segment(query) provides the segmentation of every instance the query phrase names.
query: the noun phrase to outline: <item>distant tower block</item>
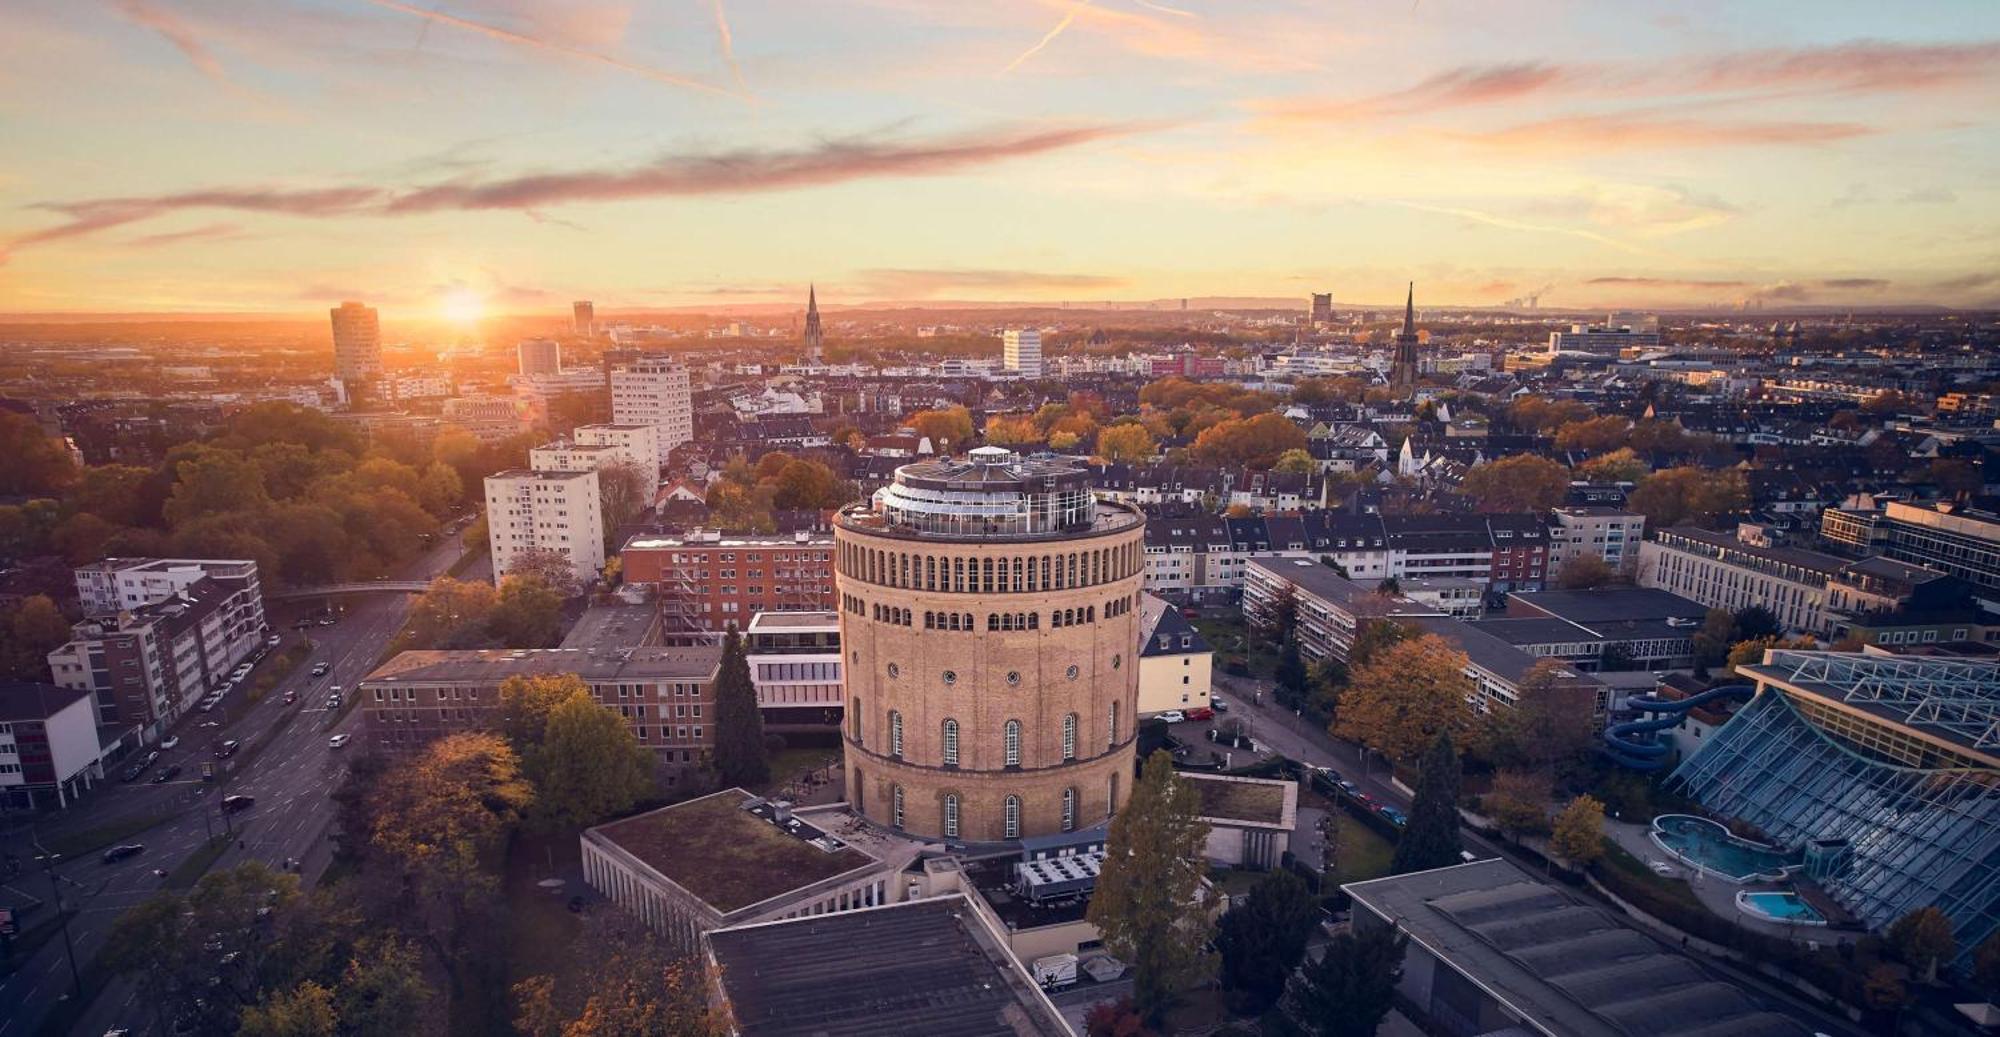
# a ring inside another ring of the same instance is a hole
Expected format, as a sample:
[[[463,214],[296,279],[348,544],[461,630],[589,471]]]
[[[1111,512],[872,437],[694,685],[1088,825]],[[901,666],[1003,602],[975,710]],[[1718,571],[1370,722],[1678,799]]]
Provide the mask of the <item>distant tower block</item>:
[[[348,301],[330,310],[336,376],[348,384],[370,381],[379,377],[383,372],[379,318],[377,311],[358,302]]]
[[[1310,314],[1310,323],[1316,326],[1330,324],[1332,320],[1332,298],[1331,293],[1313,293],[1311,297]]]
[[[596,328],[593,301],[574,301],[572,305],[573,317],[573,333],[586,338],[595,336]]]

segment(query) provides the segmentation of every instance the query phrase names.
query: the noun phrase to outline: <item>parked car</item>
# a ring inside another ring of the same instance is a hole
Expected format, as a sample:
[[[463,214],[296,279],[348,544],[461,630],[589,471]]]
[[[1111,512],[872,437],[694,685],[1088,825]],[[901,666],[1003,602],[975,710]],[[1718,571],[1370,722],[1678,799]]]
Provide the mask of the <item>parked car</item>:
[[[1204,721],[1213,719],[1216,711],[1208,707],[1194,707],[1185,711],[1186,719],[1193,721]]]
[[[1187,715],[1179,710],[1168,710],[1155,715],[1155,719],[1162,721],[1169,724],[1178,723],[1182,722],[1188,719]]]
[[[1378,813],[1383,817],[1399,827],[1405,827],[1408,822],[1408,817],[1402,810],[1392,807],[1384,806],[1379,808]]]
[[[265,643],[267,647],[276,647],[281,643],[282,639],[280,635],[273,634],[266,639]]]
[[[336,620],[330,617],[319,619],[318,625],[322,627],[335,626]]]
[[[1218,713],[1227,712],[1229,709],[1228,703],[1221,697],[1211,695],[1210,703],[1211,707]]]
[[[1199,610],[1192,606],[1183,606],[1180,610],[1182,617],[1190,619],[1198,618]]]
[[[283,698],[283,703],[288,705],[294,703],[297,699],[297,691],[294,689],[286,692]]]
[[[220,705],[221,699],[220,695],[213,695],[202,700],[199,705],[199,710],[204,713],[208,713],[213,711]]]
[[[180,765],[174,764],[164,768],[151,779],[151,783],[158,784],[170,781],[183,771]]]
[[[237,812],[247,809],[255,804],[255,797],[237,794],[224,797],[221,801],[221,808],[226,811]]]
[[[351,735],[346,733],[340,733],[330,736],[329,741],[329,748],[334,749],[338,749],[344,747],[351,739]]]
[[[102,856],[103,862],[107,864],[115,863],[143,852],[145,848],[142,844],[125,844],[111,847],[105,851]]]
[[[122,781],[129,783],[135,781],[144,774],[146,767],[142,764],[134,764],[123,771],[120,776]]]
[[[177,747],[180,741],[178,736],[168,736],[159,743],[161,750],[171,750]]]
[[[330,664],[324,661],[315,664],[310,671],[310,676],[317,677],[323,676],[330,671]]]
[[[233,739],[222,741],[215,749],[213,754],[218,758],[227,758],[234,755],[240,747],[240,741]]]

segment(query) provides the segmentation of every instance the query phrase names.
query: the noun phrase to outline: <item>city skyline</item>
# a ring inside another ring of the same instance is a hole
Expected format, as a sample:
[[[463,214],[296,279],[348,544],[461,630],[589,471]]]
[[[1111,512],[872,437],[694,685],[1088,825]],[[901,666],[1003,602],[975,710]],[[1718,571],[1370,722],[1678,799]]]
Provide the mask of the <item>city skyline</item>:
[[[778,4],[571,4],[558,16],[519,0],[479,0],[431,10],[388,0],[299,0],[224,11],[168,0],[0,12],[17,52],[10,71],[10,173],[0,184],[0,312],[256,312],[302,316],[356,298],[397,319],[549,311],[589,298],[605,311],[797,302],[811,281],[843,305],[889,302],[1090,303],[1228,295],[1386,304],[1414,276],[1432,307],[1495,305],[1537,295],[1544,307],[1989,306],[2000,301],[2000,208],[1992,203],[2000,151],[1987,113],[2000,98],[2000,8],[1968,3],[1683,8],[1663,16],[1629,3],[1498,11],[1439,2],[1335,11],[1314,5],[1121,2],[921,5],[885,0],[800,11]]]

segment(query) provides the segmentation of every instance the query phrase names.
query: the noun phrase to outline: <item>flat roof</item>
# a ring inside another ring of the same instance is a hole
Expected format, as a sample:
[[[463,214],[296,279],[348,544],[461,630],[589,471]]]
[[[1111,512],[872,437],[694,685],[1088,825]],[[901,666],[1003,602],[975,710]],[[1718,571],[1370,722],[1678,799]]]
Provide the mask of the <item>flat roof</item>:
[[[829,611],[761,611],[752,617],[748,632],[778,628],[811,629],[837,629],[839,624],[838,612]]]
[[[1481,631],[1514,646],[1561,643],[1595,642],[1604,640],[1603,636],[1568,620],[1552,616],[1487,619],[1477,621],[1475,625]]]
[[[675,537],[648,535],[634,536],[625,543],[620,550],[662,550],[696,548],[725,548],[736,547],[775,548],[788,546],[807,547],[827,547],[834,543],[830,534],[812,533],[804,540],[798,540],[795,534],[744,535],[739,534],[717,537]]]
[[[500,471],[487,476],[487,480],[500,479],[513,479],[532,478],[544,480],[572,480],[595,476],[595,469],[575,471],[515,468]]]
[[[954,894],[879,907],[720,929],[705,936],[737,1031],[747,1037],[859,1037],[884,1034],[920,1034],[929,1037],[1068,1037],[1072,1031],[1006,948],[995,939],[963,895]]]
[[[1358,906],[1407,933],[1411,943],[1468,979],[1540,1033],[1580,1037],[1809,1037],[1813,1030],[1758,995],[1725,980],[1694,959],[1667,946],[1599,908],[1577,901],[1501,858],[1343,885]]]
[[[1508,601],[1587,627],[1602,623],[1631,620],[1663,620],[1669,618],[1689,618],[1700,620],[1706,617],[1707,608],[1691,600],[1658,588],[1610,587],[1585,590],[1548,590],[1510,593]]]
[[[1299,590],[1334,604],[1346,606],[1369,615],[1442,615],[1433,608],[1397,595],[1386,595],[1340,575],[1331,568],[1314,559],[1282,554],[1251,555],[1247,564],[1266,571],[1295,585]]]
[[[52,717],[81,699],[92,695],[91,689],[69,688],[39,682],[0,680],[0,721],[37,721]]]
[[[831,853],[785,830],[744,808],[757,799],[740,789],[730,789],[593,828],[595,832],[724,915],[799,888],[877,862],[877,858],[845,844]]]
[[[587,608],[567,634],[559,647],[571,649],[605,649],[638,647],[644,645],[656,626],[658,613],[653,604],[594,604]]]
[[[1286,799],[1296,800],[1296,786],[1290,781],[1192,773],[1181,773],[1178,779],[1192,782],[1199,795],[1199,816],[1210,819],[1272,825],[1285,825]],[[1292,786],[1292,795],[1288,798],[1286,786]]]
[[[710,680],[715,676],[721,660],[721,645],[696,645],[584,650],[579,648],[444,650],[404,651],[363,677],[362,684],[390,683],[407,684],[438,683],[498,684],[511,676],[574,673],[588,680]]]

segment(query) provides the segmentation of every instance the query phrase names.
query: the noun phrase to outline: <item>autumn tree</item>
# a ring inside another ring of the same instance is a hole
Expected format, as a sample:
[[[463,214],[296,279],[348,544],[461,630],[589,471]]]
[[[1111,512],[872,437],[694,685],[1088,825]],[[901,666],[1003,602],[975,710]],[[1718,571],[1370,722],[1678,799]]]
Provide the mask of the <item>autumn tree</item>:
[[[1546,831],[1548,826],[1547,807],[1550,794],[1550,783],[1545,773],[1517,770],[1496,771],[1490,790],[1481,800],[1481,811],[1508,837],[1517,841],[1524,835]]]
[[[1280,869],[1256,881],[1243,901],[1222,916],[1214,941],[1221,960],[1220,979],[1233,1012],[1253,1016],[1272,1006],[1283,993],[1286,981],[1303,957],[1307,941],[1319,919],[1318,902],[1297,875]]]
[[[1597,744],[1597,684],[1576,674],[1562,660],[1547,658],[1536,661],[1516,682],[1516,699],[1512,707],[1497,709],[1487,717],[1482,728],[1484,757],[1501,767],[1523,768],[1553,774],[1566,774],[1586,760]]]
[[[776,490],[768,484],[746,484],[726,479],[709,488],[705,501],[710,521],[722,530],[746,532],[771,532],[776,528],[772,513]]]
[[[1569,470],[1559,463],[1537,455],[1524,453],[1512,455],[1469,469],[1461,483],[1459,491],[1474,499],[1481,511],[1492,513],[1543,512],[1561,504],[1567,496],[1570,478]]]
[[[1194,442],[1193,450],[1205,463],[1263,469],[1268,469],[1289,450],[1306,448],[1306,434],[1294,423],[1276,412],[1266,412],[1247,418],[1235,418],[1223,421],[1202,431]]]
[[[1392,1007],[1405,953],[1405,938],[1394,926],[1376,926],[1361,930],[1351,929],[1335,934],[1317,961],[1310,962],[1289,984],[1283,1006],[1289,1021],[1311,1037],[1373,1037]]]
[[[770,480],[772,506],[787,510],[823,510],[836,508],[849,502],[858,495],[852,486],[843,480],[827,464],[809,459],[794,459],[784,464]]]
[[[1213,923],[1201,904],[1207,824],[1199,820],[1199,794],[1192,784],[1175,776],[1170,756],[1163,749],[1149,757],[1126,805],[1113,817],[1107,839],[1107,854],[1086,914],[1112,954],[1134,967],[1134,1005],[1148,1022],[1157,1022],[1184,991],[1192,989],[1213,972],[1214,962],[1205,950]]]
[[[1556,816],[1550,838],[1550,848],[1558,855],[1580,867],[1588,866],[1602,855],[1604,835],[1604,805],[1589,794],[1577,797]]]
[[[305,980],[292,989],[275,992],[263,1001],[246,1007],[240,1017],[239,1037],[332,1037],[339,1032],[333,991],[312,980]]]
[[[1701,524],[1712,522],[1719,516],[1744,511],[1750,506],[1747,486],[1742,472],[1735,469],[1713,469],[1689,466],[1661,470],[1646,477],[1629,495],[1627,505],[1631,510],[1644,514],[1652,528],[1665,528],[1685,522]]]
[[[570,943],[573,960],[559,973],[534,976],[513,985],[514,1026],[524,1037],[608,1037],[631,1034],[640,1037],[724,1037],[730,1030],[712,1011],[700,971],[633,916],[611,911],[586,914],[582,932]]]
[[[1607,453],[1624,445],[1631,427],[1631,422],[1620,416],[1608,415],[1565,424],[1558,429],[1554,438],[1558,450],[1580,452],[1594,455]]]
[[[1348,655],[1349,679],[1351,684],[1353,670],[1369,664],[1380,654],[1412,637],[1411,630],[1392,620],[1381,618],[1370,618],[1359,621]]]
[[[1589,407],[1576,401],[1554,401],[1538,396],[1528,395],[1517,398],[1510,406],[1508,412],[1509,421],[1517,428],[1529,432],[1544,432],[1572,422],[1587,420],[1593,416]]]
[[[0,615],[0,630],[6,634],[5,642],[0,642],[0,672],[21,680],[44,682],[50,678],[47,654],[71,640],[71,625],[48,595],[36,594],[27,598],[9,614]]]
[[[579,575],[568,554],[554,548],[528,547],[513,554],[507,565],[507,576],[535,579],[565,597],[577,594],[583,573]]]
[[[1952,924],[1948,916],[1935,906],[1924,906],[1912,910],[1895,920],[1886,933],[1889,943],[1899,958],[1921,974],[1925,983],[1935,983],[1939,966],[1957,955],[1958,947]]]
[[[497,647],[530,648],[553,648],[560,639],[564,595],[539,576],[531,574],[510,574],[502,582],[486,624],[488,636]]]
[[[555,707],[578,693],[589,695],[589,687],[576,673],[559,674],[517,675],[506,678],[499,687],[498,728],[515,751],[524,756],[540,745]]]
[[[984,430],[984,440],[989,445],[1011,448],[1037,446],[1045,442],[1047,435],[1031,416],[1022,415],[990,417]]]
[[[1148,460],[1158,453],[1158,445],[1153,435],[1142,423],[1113,424],[1099,433],[1096,450],[1100,456],[1113,463],[1124,462],[1128,463]]]
[[[1740,641],[1731,647],[1726,658],[1727,665],[1730,671],[1740,673],[1740,668],[1761,663],[1767,650],[1816,650],[1820,645],[1810,634],[1794,639],[1770,636]]]
[[[1351,671],[1350,685],[1341,696],[1340,715],[1335,727],[1335,734],[1358,742],[1397,761],[1409,762],[1444,733],[1465,731],[1472,718],[1468,702],[1474,686],[1463,671],[1468,664],[1465,654],[1438,636],[1428,634],[1390,646]]]
[[[929,439],[934,449],[941,454],[962,452],[970,446],[974,433],[974,424],[969,410],[961,405],[942,410],[924,410],[908,416],[904,423],[911,428],[921,437]]]
[[[1397,842],[1391,865],[1391,874],[1422,871],[1459,863],[1462,850],[1458,804],[1462,765],[1447,729],[1440,731],[1421,761],[1421,770],[1407,825]]]
[[[770,781],[769,761],[764,743],[762,720],[741,636],[732,625],[724,636],[722,657],[715,687],[715,766],[724,785],[754,788]]]
[[[1628,447],[1616,449],[1578,464],[1575,469],[1577,477],[1586,481],[1602,483],[1638,482],[1650,472],[1650,466]]]
[[[626,461],[617,461],[597,468],[604,542],[608,552],[618,547],[618,530],[645,511],[651,504],[657,478],[655,474],[643,471],[639,465]]]
[[[1287,451],[1276,460],[1272,467],[1275,472],[1293,474],[1309,474],[1317,468],[1317,464],[1310,451],[1304,448],[1296,448]]]
[[[1620,574],[1599,556],[1594,554],[1583,554],[1565,560],[1557,577],[1557,587],[1568,590],[1593,589],[1615,582]]]
[[[624,812],[652,791],[655,763],[651,752],[639,744],[625,719],[597,702],[586,689],[575,689],[549,711],[540,743],[523,754],[524,769],[536,789],[532,818],[538,827],[549,832],[580,829]]]
[[[76,474],[70,456],[60,441],[48,435],[34,417],[14,411],[0,411],[0,455],[7,458],[6,464],[0,466],[0,496],[19,497],[53,493],[68,486]]]
[[[395,651],[478,647],[485,643],[487,623],[498,601],[498,593],[492,585],[483,581],[460,581],[447,575],[433,580],[426,591],[412,603],[404,624],[390,644]]]

